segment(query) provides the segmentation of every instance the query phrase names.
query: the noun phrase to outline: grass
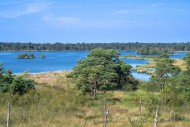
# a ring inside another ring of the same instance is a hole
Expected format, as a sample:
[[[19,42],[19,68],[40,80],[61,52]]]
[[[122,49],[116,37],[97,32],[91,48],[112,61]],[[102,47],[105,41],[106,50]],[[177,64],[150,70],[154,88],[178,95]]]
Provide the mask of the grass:
[[[148,99],[152,99],[160,94],[156,93],[150,93],[142,90],[138,90],[134,92],[118,91],[107,91],[106,93],[100,92],[97,100],[93,100],[90,94],[84,95],[79,91],[75,89],[74,84],[65,76],[70,72],[47,72],[49,73],[31,74],[23,74],[28,78],[34,79],[37,83],[36,86],[36,90],[26,94],[23,96],[15,96],[8,94],[4,95],[0,93],[0,127],[6,127],[7,104],[9,100],[11,104],[11,127],[103,127],[104,109],[104,98],[107,97],[107,108],[109,111],[107,127],[137,127],[141,125],[139,124],[144,124],[145,127],[152,127],[154,119],[154,112],[149,116],[147,115],[148,111],[146,106],[153,102]],[[168,121],[169,117],[167,111],[159,117],[158,127],[190,127],[189,116],[190,115],[186,114],[187,120],[185,121],[175,121],[177,122]],[[139,119],[139,101],[140,97],[142,99],[143,119]],[[149,107],[150,110],[152,107]]]

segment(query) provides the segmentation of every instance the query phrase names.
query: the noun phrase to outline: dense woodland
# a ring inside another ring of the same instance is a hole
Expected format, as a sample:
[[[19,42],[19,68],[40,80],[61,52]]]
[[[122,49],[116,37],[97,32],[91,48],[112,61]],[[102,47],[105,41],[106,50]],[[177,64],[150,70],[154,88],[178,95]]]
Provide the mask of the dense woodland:
[[[172,53],[175,51],[190,51],[190,42],[172,43],[141,43],[137,42],[121,43],[116,42],[112,43],[58,43],[60,42],[54,43],[22,43],[16,42],[18,43],[8,42],[0,42],[0,51],[26,51],[30,50],[31,51],[66,51],[73,50],[78,51],[91,50],[95,48],[113,49],[117,50],[132,51],[136,51],[141,54],[159,54],[162,52]]]

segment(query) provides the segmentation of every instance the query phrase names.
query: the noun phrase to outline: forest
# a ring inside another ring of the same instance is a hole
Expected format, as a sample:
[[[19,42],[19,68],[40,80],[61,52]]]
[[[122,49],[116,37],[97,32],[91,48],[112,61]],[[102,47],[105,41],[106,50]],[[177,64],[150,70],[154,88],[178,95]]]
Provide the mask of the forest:
[[[62,43],[58,42],[54,43],[34,43],[28,42],[30,43],[11,42],[0,42],[0,51],[68,51],[72,50],[77,51],[89,51],[96,48],[111,49],[113,49],[121,51],[136,51],[140,54],[159,54],[163,52],[168,53],[172,53],[176,51],[190,51],[190,42],[183,42],[179,43],[175,42],[171,43],[150,43],[134,42],[130,42],[126,43],[122,42],[122,43],[117,42],[109,43]]]

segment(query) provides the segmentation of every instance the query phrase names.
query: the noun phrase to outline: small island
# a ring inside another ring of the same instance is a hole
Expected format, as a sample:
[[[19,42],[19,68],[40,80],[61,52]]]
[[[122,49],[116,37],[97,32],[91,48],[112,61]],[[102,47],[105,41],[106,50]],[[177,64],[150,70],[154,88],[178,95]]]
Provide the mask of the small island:
[[[26,54],[19,54],[17,58],[20,59],[32,59],[37,58],[33,55],[35,54],[28,54],[30,55]]]
[[[17,58],[20,59],[33,59],[38,57],[34,56],[34,54],[19,54]],[[46,58],[46,55],[42,55],[37,58]]]

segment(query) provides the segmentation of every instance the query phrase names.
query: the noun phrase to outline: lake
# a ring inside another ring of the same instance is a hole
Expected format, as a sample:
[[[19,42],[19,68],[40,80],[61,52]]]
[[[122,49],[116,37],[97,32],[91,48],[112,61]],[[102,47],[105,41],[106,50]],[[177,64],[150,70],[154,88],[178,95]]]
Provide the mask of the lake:
[[[13,73],[19,74],[17,73],[24,73],[22,72],[27,71],[30,73],[36,73],[52,71],[57,71],[72,70],[74,66],[76,66],[78,60],[82,60],[83,59],[87,56],[88,52],[89,51],[67,51],[63,52],[0,52],[0,63],[4,65],[2,66],[6,69],[11,69]],[[124,62],[131,65],[133,67],[137,67],[135,66],[145,64],[149,61],[147,60],[143,60],[125,59],[120,59]],[[19,54],[23,54],[25,53],[30,54],[34,54],[36,57],[45,54],[46,56],[46,58],[45,59],[41,58],[29,59],[17,59],[17,57]],[[148,74],[140,73],[135,72],[137,71],[132,71],[132,74],[135,78],[146,81],[149,80],[150,76]],[[177,52],[176,54],[172,55],[170,55],[170,58],[177,59],[182,58],[185,56],[185,52]],[[139,55],[135,52],[125,52],[123,51],[119,53],[122,55],[130,55],[128,54],[135,55]]]

